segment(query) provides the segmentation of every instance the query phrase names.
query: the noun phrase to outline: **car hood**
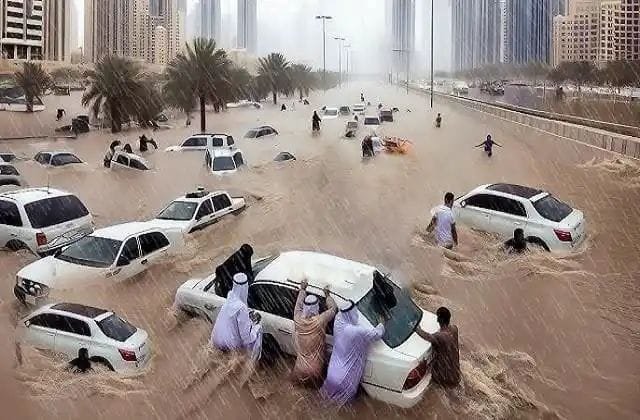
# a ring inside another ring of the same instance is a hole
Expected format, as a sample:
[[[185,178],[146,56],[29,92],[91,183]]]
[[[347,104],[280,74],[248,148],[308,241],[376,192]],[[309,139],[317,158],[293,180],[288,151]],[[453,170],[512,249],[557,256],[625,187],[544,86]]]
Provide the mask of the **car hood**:
[[[170,220],[164,219],[154,219],[149,222],[149,224],[164,230],[171,229],[178,229],[183,232],[187,232],[191,225],[191,221]]]
[[[77,286],[94,282],[100,280],[105,269],[85,266],[70,263],[57,259],[53,256],[49,256],[32,263],[21,269],[17,274],[18,277],[24,278],[47,286],[54,289],[66,289]]]
[[[414,358],[423,358],[427,356],[431,349],[431,344],[420,337],[417,333],[413,332],[409,338],[399,346],[394,349],[395,351]],[[420,327],[425,331],[429,333],[434,333],[439,330],[439,326],[437,322],[437,318],[435,314],[423,310],[423,316],[420,323]]]

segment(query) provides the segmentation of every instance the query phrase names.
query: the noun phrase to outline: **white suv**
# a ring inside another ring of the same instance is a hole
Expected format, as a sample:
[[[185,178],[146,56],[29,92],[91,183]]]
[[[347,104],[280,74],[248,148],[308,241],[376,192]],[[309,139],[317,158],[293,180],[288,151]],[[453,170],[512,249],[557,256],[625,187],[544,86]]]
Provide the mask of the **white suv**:
[[[519,228],[523,229],[528,241],[551,251],[573,251],[585,238],[585,222],[583,213],[562,202],[547,192],[530,187],[500,183],[480,186],[455,201],[453,209],[457,221],[478,230],[499,234],[504,240],[513,237],[514,231]]]
[[[179,151],[203,151],[212,148],[226,148],[230,149],[235,147],[235,142],[233,136],[226,134],[196,134],[198,135],[193,135],[184,140],[182,144],[178,146],[172,146],[164,150],[170,152]]]
[[[355,302],[360,314],[359,323],[368,326],[377,325],[382,315],[386,320],[384,337],[372,345],[367,356],[366,365],[362,383],[364,390],[372,397],[407,409],[419,402],[430,383],[431,345],[414,333],[417,325],[428,332],[433,333],[439,329],[435,315],[419,308],[412,300],[409,292],[395,284],[391,279],[371,266],[329,255],[313,252],[293,251],[256,261],[253,265],[253,273],[248,295],[248,306],[261,313],[264,330],[263,349],[277,348],[290,355],[296,355],[293,339],[294,328],[293,315],[299,284],[303,276],[310,282],[308,292],[317,295],[321,310],[327,306],[321,289],[328,285],[334,298],[339,305],[349,300]],[[202,316],[211,321],[215,320],[231,286],[230,281],[216,278],[214,273],[206,278],[188,280],[176,292],[175,307],[188,313]],[[330,352],[333,344],[332,325],[327,329],[327,345]]]
[[[0,194],[0,246],[12,250],[28,249],[35,254],[42,256],[53,254],[60,248],[77,240],[93,231],[93,219],[86,207],[75,195],[64,191],[44,187],[16,190]]]
[[[29,315],[17,325],[17,341],[41,349],[64,355],[67,359],[75,359],[80,349],[87,349],[91,361],[103,364],[119,373],[130,374],[136,373],[147,365],[150,358],[150,345],[147,332],[137,328],[110,311],[73,303],[55,303],[40,308]]]

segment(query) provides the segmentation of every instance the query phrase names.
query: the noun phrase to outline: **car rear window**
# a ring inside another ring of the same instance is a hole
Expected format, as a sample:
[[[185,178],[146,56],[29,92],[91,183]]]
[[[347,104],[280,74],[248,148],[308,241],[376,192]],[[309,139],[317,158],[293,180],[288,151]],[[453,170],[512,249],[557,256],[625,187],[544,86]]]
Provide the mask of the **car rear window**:
[[[114,314],[101,321],[97,322],[98,326],[105,335],[110,338],[120,342],[124,342],[137,332],[137,328]]]
[[[33,228],[38,229],[56,225],[87,216],[89,212],[82,202],[76,196],[70,195],[62,196],[48,198],[32,202],[25,205],[25,209],[28,217]]]
[[[19,174],[15,167],[14,167],[10,165],[0,165],[0,175],[11,175],[18,176]]]
[[[234,161],[232,157],[228,157],[224,156],[226,157],[218,157],[214,158],[213,163],[213,171],[218,171],[235,170],[236,168]]]
[[[222,138],[217,137],[213,137],[212,142],[212,146],[215,147],[222,147],[224,144],[224,142]]]
[[[556,222],[560,222],[572,213],[573,209],[565,203],[550,195],[548,195],[533,203],[534,207],[540,215],[546,219]]]
[[[246,133],[245,138],[256,138],[258,134],[258,130],[251,130]]]
[[[379,119],[377,118],[365,118],[365,125],[379,125]]]
[[[377,280],[374,280],[374,286],[357,304],[358,309],[372,325],[376,326],[379,322],[381,316],[384,317],[385,332],[383,336],[383,340],[389,347],[394,348],[399,346],[409,338],[421,320],[423,313],[420,309],[412,300],[408,291],[401,289],[385,276],[379,276]]]

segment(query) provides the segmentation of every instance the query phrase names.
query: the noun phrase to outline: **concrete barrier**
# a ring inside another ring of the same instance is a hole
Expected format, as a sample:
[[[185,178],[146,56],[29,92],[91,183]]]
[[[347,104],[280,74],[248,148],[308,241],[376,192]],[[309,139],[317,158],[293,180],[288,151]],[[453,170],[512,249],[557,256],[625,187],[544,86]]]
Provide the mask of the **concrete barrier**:
[[[436,96],[449,100],[453,104],[495,116],[504,120],[530,126],[549,133],[633,158],[640,159],[640,128],[608,123],[599,121],[589,120],[591,126],[576,123],[580,121],[588,121],[582,118],[550,113],[502,104],[487,103],[474,99],[451,95],[440,92],[435,92]],[[411,87],[415,91],[428,94],[430,91],[417,87]],[[618,131],[626,131],[624,133],[609,131],[604,128],[617,126]],[[627,135],[637,129],[637,136]],[[602,128],[594,127],[595,124]]]

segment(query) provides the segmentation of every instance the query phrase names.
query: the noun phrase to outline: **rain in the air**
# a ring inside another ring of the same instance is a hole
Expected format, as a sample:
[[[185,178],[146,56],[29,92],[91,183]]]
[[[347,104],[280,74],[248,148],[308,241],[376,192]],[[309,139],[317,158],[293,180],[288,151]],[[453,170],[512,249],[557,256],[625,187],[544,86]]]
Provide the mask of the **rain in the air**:
[[[640,419],[640,0],[0,0],[0,403],[3,419],[545,419]]]

